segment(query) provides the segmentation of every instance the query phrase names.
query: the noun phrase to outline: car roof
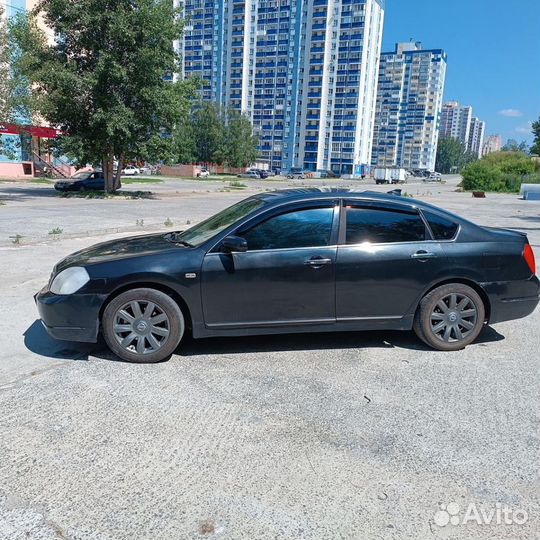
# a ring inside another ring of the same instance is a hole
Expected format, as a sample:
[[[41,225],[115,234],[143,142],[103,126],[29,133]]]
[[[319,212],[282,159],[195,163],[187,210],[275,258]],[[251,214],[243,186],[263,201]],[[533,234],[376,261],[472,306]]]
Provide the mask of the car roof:
[[[418,208],[422,208],[436,211],[463,222],[463,219],[448,211],[428,203],[409,197],[405,197],[398,195],[399,189],[390,191],[385,193],[367,190],[361,191],[356,191],[355,189],[336,187],[304,187],[264,192],[253,196],[271,205],[279,205],[284,203],[317,199],[347,198],[367,200],[400,205],[405,206],[411,209]]]
[[[401,202],[411,206],[415,206],[417,201],[412,202],[410,198],[401,197],[396,193],[389,192],[384,193],[366,190],[364,191],[357,191],[347,188],[304,187],[306,188],[298,188],[270,191],[255,195],[255,197],[263,200],[268,203],[278,203],[299,201],[309,199],[333,198],[338,197],[355,198],[359,198],[389,202]]]

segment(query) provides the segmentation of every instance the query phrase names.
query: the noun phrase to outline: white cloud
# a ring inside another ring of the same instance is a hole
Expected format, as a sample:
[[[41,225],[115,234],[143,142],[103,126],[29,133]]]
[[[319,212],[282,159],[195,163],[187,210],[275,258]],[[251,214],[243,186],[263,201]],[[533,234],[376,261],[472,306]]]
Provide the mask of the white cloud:
[[[532,127],[532,122],[530,121],[525,125],[516,127],[515,130],[516,133],[527,135],[531,135]]]
[[[498,114],[506,117],[520,117],[524,114],[519,110],[509,108],[511,109],[505,109],[501,110]]]

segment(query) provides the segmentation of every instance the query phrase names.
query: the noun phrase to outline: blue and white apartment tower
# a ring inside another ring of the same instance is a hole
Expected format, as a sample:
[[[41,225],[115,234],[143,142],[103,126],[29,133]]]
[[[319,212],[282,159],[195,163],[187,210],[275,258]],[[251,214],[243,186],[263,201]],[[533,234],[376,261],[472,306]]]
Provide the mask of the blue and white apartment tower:
[[[183,56],[183,77],[200,76],[206,83],[202,97],[238,109],[249,116],[260,139],[260,156],[272,168],[287,170],[294,166],[312,170],[331,170],[345,174],[354,174],[370,163],[380,54],[383,29],[384,7],[382,0],[184,0],[183,6],[186,26],[182,42],[177,45]]]
[[[447,57],[442,49],[423,49],[420,42],[397,43],[395,50],[381,55],[378,84],[372,162],[373,166],[434,170],[445,80]]]

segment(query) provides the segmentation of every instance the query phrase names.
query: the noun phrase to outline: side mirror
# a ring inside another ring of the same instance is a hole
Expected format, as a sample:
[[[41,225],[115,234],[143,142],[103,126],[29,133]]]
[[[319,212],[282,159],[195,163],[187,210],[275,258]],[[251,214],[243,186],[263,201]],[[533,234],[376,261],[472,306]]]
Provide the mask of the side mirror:
[[[226,237],[222,240],[221,247],[222,251],[230,253],[235,252],[246,252],[248,248],[247,241],[243,238],[235,235],[231,235]]]

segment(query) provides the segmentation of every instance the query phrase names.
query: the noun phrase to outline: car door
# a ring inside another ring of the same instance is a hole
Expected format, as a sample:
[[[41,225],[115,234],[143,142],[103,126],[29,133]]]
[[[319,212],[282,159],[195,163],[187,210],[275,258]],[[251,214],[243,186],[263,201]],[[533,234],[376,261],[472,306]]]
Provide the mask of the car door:
[[[335,266],[339,208],[337,201],[323,201],[300,204],[272,211],[253,223],[246,224],[232,233],[243,237],[247,242],[247,252],[223,253],[218,246],[206,255],[203,263],[201,288],[205,324],[209,327],[235,327],[276,326],[335,322]]]
[[[342,214],[336,268],[336,302],[337,320],[372,319],[400,319],[411,310],[426,287],[444,273],[447,259],[440,243],[431,239],[430,233],[418,211],[404,205],[352,201],[344,201]]]
[[[99,172],[93,172],[87,181],[87,183],[88,189],[99,190],[103,190],[104,188],[104,178],[103,173]]]

